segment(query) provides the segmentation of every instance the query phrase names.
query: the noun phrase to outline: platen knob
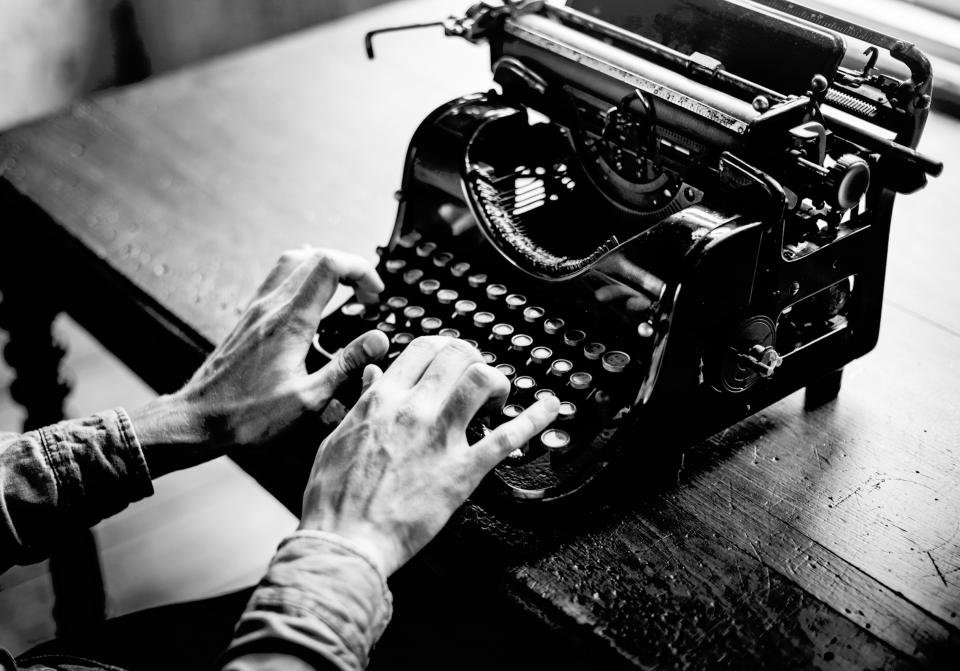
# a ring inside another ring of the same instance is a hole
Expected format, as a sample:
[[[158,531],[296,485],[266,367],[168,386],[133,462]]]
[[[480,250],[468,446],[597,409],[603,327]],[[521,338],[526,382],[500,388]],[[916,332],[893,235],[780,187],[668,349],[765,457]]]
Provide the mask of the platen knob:
[[[858,156],[851,154],[845,154],[839,158],[829,170],[826,180],[829,197],[832,205],[843,210],[848,210],[856,206],[868,190],[870,183],[870,168],[867,162]]]

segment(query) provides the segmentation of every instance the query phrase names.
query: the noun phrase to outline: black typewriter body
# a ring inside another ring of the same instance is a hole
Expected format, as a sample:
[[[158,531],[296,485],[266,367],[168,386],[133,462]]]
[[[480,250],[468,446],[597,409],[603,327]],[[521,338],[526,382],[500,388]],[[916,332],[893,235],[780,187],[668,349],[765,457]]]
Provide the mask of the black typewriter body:
[[[542,394],[555,394],[563,404],[556,424],[498,466],[481,489],[491,500],[541,503],[574,498],[611,467],[643,468],[644,456],[698,441],[806,386],[810,404],[836,396],[843,366],[874,348],[879,332],[887,244],[894,194],[917,191],[941,166],[915,152],[930,101],[930,71],[923,56],[909,45],[838,22],[817,26],[800,6],[778,0],[761,3],[682,0],[636,3],[606,1],[556,6],[537,2],[473,6],[464,17],[443,22],[447,34],[489,42],[496,90],[465,96],[439,107],[421,123],[408,148],[396,222],[377,267],[387,287],[376,309],[349,303],[321,323],[308,367],[317,367],[333,351],[366,329],[381,328],[391,337],[391,358],[418,335],[437,334],[470,339],[510,379],[512,392],[502,412],[474,420],[474,436],[514,415]],[[850,41],[868,44],[866,62],[850,64]],[[899,79],[876,68],[881,54],[905,75]],[[794,50],[772,63],[777,47]]]

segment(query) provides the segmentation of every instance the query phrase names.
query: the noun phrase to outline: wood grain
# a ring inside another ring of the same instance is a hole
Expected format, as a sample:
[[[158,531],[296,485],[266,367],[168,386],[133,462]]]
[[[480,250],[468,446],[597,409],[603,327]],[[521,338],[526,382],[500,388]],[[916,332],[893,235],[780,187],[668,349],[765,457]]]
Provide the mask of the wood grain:
[[[922,148],[948,161],[946,175],[921,194],[901,198],[896,205],[883,328],[878,349],[850,366],[838,401],[808,413],[797,394],[684,452],[681,469],[663,467],[659,445],[637,443],[637,471],[622,496],[582,515],[544,523],[506,519],[468,505],[418,563],[437,570],[431,589],[457,590],[466,575],[500,607],[508,603],[552,627],[611,667],[619,664],[664,668],[948,668],[960,652],[957,611],[960,604],[960,454],[960,274],[951,208],[959,189],[949,162],[960,147],[960,122],[934,116]],[[0,138],[0,169],[12,185],[46,212],[59,230],[93,252],[104,265],[211,344],[222,337],[280,250],[309,241],[372,256],[391,228],[405,145],[419,121],[435,105],[457,95],[487,87],[486,52],[428,34],[389,36],[379,46],[380,60],[366,63],[358,46],[364,29],[446,14],[447,3],[416,1],[385,7],[242,55],[77,105],[71,112]],[[269,486],[283,488],[282,468]]]

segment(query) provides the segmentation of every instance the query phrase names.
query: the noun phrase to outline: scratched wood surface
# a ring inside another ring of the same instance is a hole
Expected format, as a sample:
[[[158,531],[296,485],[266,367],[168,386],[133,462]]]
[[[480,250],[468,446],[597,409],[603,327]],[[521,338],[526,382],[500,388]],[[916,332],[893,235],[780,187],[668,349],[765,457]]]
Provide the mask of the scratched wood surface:
[[[420,561],[441,568],[437,584],[454,594],[474,583],[547,627],[529,641],[584,651],[607,668],[619,664],[663,668],[948,668],[960,655],[960,266],[954,213],[960,185],[952,161],[960,152],[960,122],[934,116],[921,148],[947,161],[946,174],[920,194],[899,199],[895,212],[881,342],[874,352],[849,366],[839,400],[809,413],[797,394],[684,452],[681,468],[663,466],[656,445],[636,444],[650,457],[623,494],[584,517],[538,524],[506,520],[469,505]],[[226,334],[240,309],[281,250],[307,242],[355,251],[369,257],[390,231],[406,143],[421,118],[436,105],[454,96],[487,87],[486,51],[428,33],[385,36],[373,63],[363,60],[359,41],[364,29],[446,15],[451,5],[433,0],[412,0],[373,11],[198,68],[76,105],[67,113],[0,137],[0,173],[50,219],[46,225],[3,217],[3,227],[30,225],[83,251],[113,278],[110,296],[126,292],[207,348]],[[135,370],[165,352],[128,349],[122,355]],[[261,479],[283,499],[284,476],[264,471]],[[133,327],[117,314],[109,332],[134,336]],[[82,267],[71,267],[67,281],[82,282]],[[393,630],[417,632],[399,616]]]

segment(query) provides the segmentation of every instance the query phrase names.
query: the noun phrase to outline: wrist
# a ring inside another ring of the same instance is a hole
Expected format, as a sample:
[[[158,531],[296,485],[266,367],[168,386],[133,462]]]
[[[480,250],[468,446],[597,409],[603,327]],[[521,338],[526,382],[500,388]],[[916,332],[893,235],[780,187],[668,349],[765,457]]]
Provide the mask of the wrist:
[[[326,534],[336,538],[342,539],[345,544],[353,548],[375,567],[381,576],[386,579],[404,563],[400,558],[396,542],[379,533],[373,525],[362,523],[348,526],[340,525],[316,524],[308,515],[301,519],[297,530],[309,534]]]
[[[203,422],[199,420],[195,407],[176,394],[159,396],[140,408],[129,413],[134,432],[138,439],[152,477],[156,478],[167,473],[200,463],[220,455],[224,451],[213,444]]]

